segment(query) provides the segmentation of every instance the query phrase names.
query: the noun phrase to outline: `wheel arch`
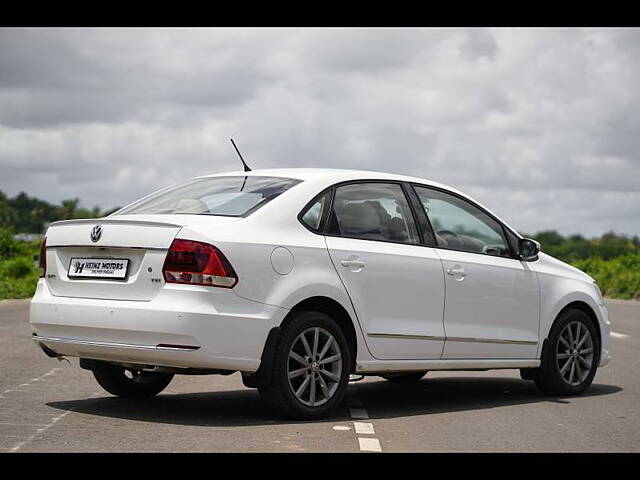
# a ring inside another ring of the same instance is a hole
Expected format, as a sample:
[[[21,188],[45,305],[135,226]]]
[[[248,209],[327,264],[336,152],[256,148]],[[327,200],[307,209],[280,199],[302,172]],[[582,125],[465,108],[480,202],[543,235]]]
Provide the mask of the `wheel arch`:
[[[354,322],[349,313],[339,302],[329,297],[323,296],[314,296],[302,300],[292,307],[290,311],[283,320],[281,326],[283,326],[295,318],[295,313],[302,311],[315,311],[323,313],[329,316],[336,321],[344,333],[349,344],[351,361],[350,372],[355,370],[357,354],[358,342]]]
[[[601,345],[602,343],[602,334],[601,330],[600,323],[596,314],[592,307],[584,301],[574,300],[563,307],[558,313],[555,318],[551,327],[547,333],[547,339],[553,327],[557,321],[561,314],[568,310],[573,309],[579,310],[585,313],[590,319],[596,331],[598,339],[598,344]]]
[[[602,327],[596,313],[591,305],[584,301],[580,300],[572,300],[561,308],[560,309],[555,316],[554,319],[546,333],[540,355],[541,359],[544,354],[544,349],[547,345],[549,336],[561,315],[565,312],[572,309],[579,310],[585,313],[591,321],[596,333],[598,345],[598,364],[600,360],[602,345]]]

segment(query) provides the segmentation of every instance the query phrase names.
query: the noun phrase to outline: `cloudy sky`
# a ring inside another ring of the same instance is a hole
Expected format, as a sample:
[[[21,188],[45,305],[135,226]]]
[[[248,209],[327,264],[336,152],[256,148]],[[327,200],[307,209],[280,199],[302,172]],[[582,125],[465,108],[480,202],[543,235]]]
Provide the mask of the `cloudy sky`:
[[[522,232],[550,229],[594,235],[610,230],[640,235],[640,29],[29,29],[1,29],[0,34],[0,190],[11,196],[21,191],[54,202],[78,196],[83,206],[108,208],[127,203],[158,188],[201,174],[235,170],[240,166],[228,138],[234,138],[252,168],[301,166],[358,168],[416,175],[445,183],[469,193]]]

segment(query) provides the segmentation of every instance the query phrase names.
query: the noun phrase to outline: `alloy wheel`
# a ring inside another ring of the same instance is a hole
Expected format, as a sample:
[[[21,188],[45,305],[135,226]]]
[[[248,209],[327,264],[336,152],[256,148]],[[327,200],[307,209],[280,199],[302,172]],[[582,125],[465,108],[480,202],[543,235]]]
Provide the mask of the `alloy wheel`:
[[[321,327],[312,327],[305,330],[294,340],[289,351],[287,370],[289,385],[297,400],[308,407],[317,407],[322,405],[332,398],[338,387],[342,374],[343,363],[341,351],[337,341],[331,333]]]
[[[594,357],[594,345],[592,336],[588,328],[581,321],[574,321],[567,324],[559,335],[556,350],[556,364],[561,376],[566,383],[572,386],[580,385],[588,376],[592,368]]]

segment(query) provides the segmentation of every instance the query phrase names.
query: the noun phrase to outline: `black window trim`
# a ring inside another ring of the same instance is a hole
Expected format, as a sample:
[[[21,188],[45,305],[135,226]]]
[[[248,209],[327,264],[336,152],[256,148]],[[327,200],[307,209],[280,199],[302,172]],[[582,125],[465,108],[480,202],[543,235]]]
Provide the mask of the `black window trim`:
[[[416,182],[409,182],[414,193],[420,199],[415,187],[427,188],[425,189],[434,190],[451,195],[467,203],[481,211],[494,221],[501,227],[504,240],[509,250],[510,256],[494,255],[444,247],[436,244],[432,247],[444,250],[455,251],[479,255],[501,258],[507,258],[521,260],[518,254],[513,249],[508,237],[508,232],[514,235],[517,240],[522,237],[508,227],[490,212],[473,201],[461,195],[441,187],[423,184]],[[434,243],[435,241],[435,231],[427,213],[425,212],[431,233],[434,235]],[[425,208],[421,205],[423,209]]]
[[[298,221],[309,231],[316,234],[324,235],[324,226],[327,220],[333,201],[333,192],[329,192],[334,187],[330,187],[324,189],[310,200],[299,213],[297,217]],[[329,194],[327,206],[321,213],[319,225],[317,229],[315,229],[308,225],[303,219],[304,215],[312,208],[314,204],[322,198],[325,194]]]
[[[306,204],[297,216],[300,223],[308,230],[314,234],[337,238],[346,238],[358,240],[379,242],[413,246],[419,246],[499,258],[521,260],[508,238],[509,232],[517,239],[522,238],[519,234],[508,227],[491,213],[473,201],[453,191],[437,186],[423,184],[418,182],[386,179],[358,179],[339,182],[323,189]],[[386,240],[363,239],[363,238],[332,234],[328,232],[329,217],[333,211],[333,206],[336,189],[341,186],[360,183],[388,183],[400,185],[410,208],[411,213],[418,232],[420,243],[416,244]],[[420,187],[442,192],[456,197],[480,210],[496,222],[501,227],[510,255],[506,256],[489,255],[481,253],[448,248],[437,245],[434,229],[429,218],[422,205],[415,187]],[[329,191],[329,202],[328,207],[322,214],[318,230],[312,229],[302,221],[302,217],[313,204]],[[425,229],[434,241],[429,242],[425,236]],[[420,218],[419,211],[423,213],[424,219]]]
[[[417,219],[415,210],[407,191],[406,182],[398,180],[376,179],[358,179],[339,182],[326,188],[319,193],[309,202],[305,206],[298,215],[298,219],[303,226],[310,232],[328,237],[339,238],[347,238],[356,240],[380,242],[420,247],[425,246],[424,239],[420,224]],[[330,216],[333,212],[333,208],[336,189],[343,186],[363,183],[376,183],[393,184],[399,186],[409,206],[410,214],[415,226],[418,236],[419,243],[402,242],[390,240],[376,240],[344,235],[333,234],[328,232]],[[329,208],[323,213],[320,226],[317,231],[310,228],[302,221],[302,217],[306,212],[321,196],[330,191]]]

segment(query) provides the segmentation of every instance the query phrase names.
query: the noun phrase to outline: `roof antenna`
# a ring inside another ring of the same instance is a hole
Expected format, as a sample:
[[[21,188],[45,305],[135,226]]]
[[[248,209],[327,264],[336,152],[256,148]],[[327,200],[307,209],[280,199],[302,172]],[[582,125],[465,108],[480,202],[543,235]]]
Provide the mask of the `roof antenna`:
[[[237,147],[233,139],[231,138],[230,140],[239,156],[241,160],[244,167],[244,171],[246,172],[250,172],[251,170],[251,168],[247,165]]]

